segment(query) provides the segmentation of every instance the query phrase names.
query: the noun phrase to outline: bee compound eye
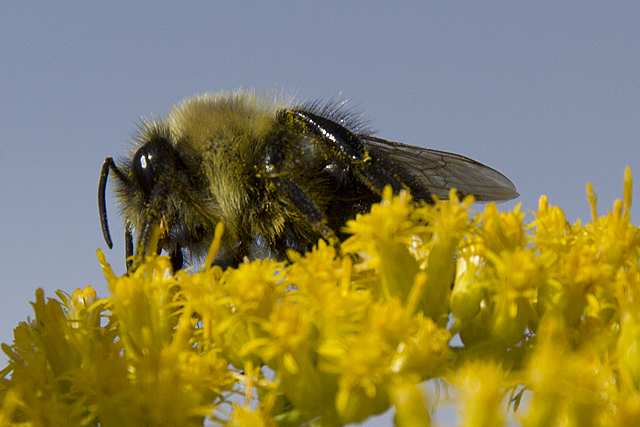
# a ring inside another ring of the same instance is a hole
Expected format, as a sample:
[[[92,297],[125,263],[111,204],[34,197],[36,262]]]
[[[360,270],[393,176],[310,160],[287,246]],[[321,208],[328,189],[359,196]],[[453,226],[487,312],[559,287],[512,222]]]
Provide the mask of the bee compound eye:
[[[152,193],[160,179],[173,179],[179,171],[185,168],[176,150],[166,138],[158,137],[150,140],[140,147],[135,153],[132,160],[132,168],[135,181],[140,189],[147,198],[151,197]]]
[[[137,150],[134,155],[132,163],[134,178],[143,192],[147,197],[151,194],[157,178],[157,174],[154,167],[154,164],[156,160],[152,150],[149,150],[147,143]]]

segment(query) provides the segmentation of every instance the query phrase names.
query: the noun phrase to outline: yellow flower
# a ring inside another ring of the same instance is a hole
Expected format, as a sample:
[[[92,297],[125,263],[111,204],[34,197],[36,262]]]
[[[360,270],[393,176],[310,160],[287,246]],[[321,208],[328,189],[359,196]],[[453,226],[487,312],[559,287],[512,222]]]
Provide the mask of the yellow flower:
[[[468,363],[460,367],[452,379],[457,386],[460,393],[459,400],[461,404],[458,410],[467,426],[486,426],[503,425],[505,420],[504,411],[500,409],[503,398],[510,384],[507,379],[508,374],[501,366],[490,361],[483,362],[477,361]]]
[[[456,277],[450,299],[451,312],[455,317],[456,325],[456,329],[472,321],[486,303],[488,296],[488,282],[483,282],[483,271],[485,263],[485,253],[484,246],[477,238],[470,241],[460,249],[456,265]]]
[[[278,424],[276,420],[267,412],[263,410],[251,410],[248,408],[234,403],[230,418],[225,424],[230,427],[244,427],[248,426],[261,427],[276,427]]]
[[[519,248],[523,248],[529,241],[525,233],[525,227],[523,221],[524,213],[519,213],[520,204],[516,205],[513,212],[498,212],[497,207],[495,203],[489,203],[486,208],[482,218],[484,222],[481,235],[488,251],[495,253],[500,253],[504,250],[510,251]]]
[[[313,313],[299,304],[287,302],[282,305],[276,306],[268,322],[262,325],[269,337],[259,341],[265,343],[263,349],[259,352],[267,363],[272,364],[275,357],[279,360],[272,366],[285,369],[292,374],[298,374],[300,367],[297,361],[308,359],[310,348],[314,343],[314,339],[317,334],[313,321]]]
[[[414,239],[418,239],[427,232],[423,227],[415,225],[410,219],[411,205],[411,197],[404,191],[397,196],[392,196],[391,187],[386,187],[381,203],[372,206],[371,212],[365,215],[358,215],[356,220],[348,221],[344,231],[354,235],[342,243],[342,251],[347,254],[357,254],[363,261],[359,268],[375,270],[381,279],[382,292],[385,297],[398,297],[402,299],[406,298],[413,282],[413,278],[418,271],[418,263],[407,247]]]
[[[524,426],[545,426],[562,424],[580,426],[601,425],[599,419],[612,416],[610,403],[606,397],[615,397],[615,377],[606,357],[602,358],[596,344],[581,348],[573,349],[568,339],[570,335],[564,323],[560,317],[552,315],[546,317],[539,330],[538,344],[532,355],[527,371],[529,388],[533,393],[528,413],[521,416]]]
[[[437,326],[433,320],[419,313],[410,320],[412,320],[402,340],[397,347],[391,363],[391,368],[394,373],[403,374],[419,374],[419,378],[425,379],[439,376],[445,368],[449,368],[454,360],[452,351],[448,344],[451,338],[450,332],[443,328]]]
[[[396,414],[394,418],[395,424],[400,427],[425,427],[431,425],[431,418],[429,412],[426,407],[426,402],[418,386],[412,382],[408,381],[395,384],[391,387],[391,397],[396,409]]]
[[[111,295],[100,300],[92,286],[48,300],[40,289],[33,304],[35,319],[17,325],[12,346],[1,346],[10,363],[0,372],[0,424],[5,425],[260,425],[339,425],[361,421],[396,404],[398,426],[428,425],[439,396],[423,392],[425,380],[449,384],[467,425],[505,425],[509,410],[526,426],[560,425],[593,426],[634,425],[640,421],[640,234],[630,217],[632,180],[627,168],[622,197],[606,215],[598,217],[594,187],[587,186],[593,221],[569,225],[562,210],[541,197],[534,221],[527,224],[519,207],[501,214],[493,204],[474,217],[469,208],[472,199],[459,200],[454,192],[434,205],[414,204],[406,193],[394,196],[386,189],[381,203],[346,225],[353,236],[338,247],[323,242],[306,254],[288,253],[289,263],[260,260],[224,270],[212,265],[223,231],[219,226],[203,270],[173,273],[167,257],[152,256],[138,260],[127,276],[116,277],[100,251],[98,255]]]
[[[622,384],[626,390],[632,391],[633,393],[640,394],[640,267],[636,264],[631,270],[619,272],[616,278],[616,287],[618,290],[618,296],[620,304],[620,335],[617,344],[617,351],[622,379]]]
[[[536,215],[536,219],[530,227],[535,230],[535,234],[531,238],[536,244],[536,248],[542,251],[548,250],[553,253],[562,253],[570,249],[570,246],[575,243],[576,233],[568,223],[562,209],[556,206],[550,207],[546,196],[541,196],[539,202],[539,207]]]
[[[424,216],[428,222],[427,229],[432,237],[421,246],[420,251],[428,255],[423,260],[423,267],[427,277],[427,281],[420,306],[426,315],[432,318],[441,326],[445,326],[449,318],[449,299],[456,272],[455,258],[457,250],[471,230],[476,221],[470,221],[469,207],[473,201],[470,196],[459,202],[456,192],[452,190],[449,201],[440,202],[434,206],[425,206],[421,209],[429,211]]]
[[[247,316],[265,319],[269,317],[275,301],[284,288],[280,289],[282,280],[282,272],[283,264],[269,260],[257,260],[253,263],[241,263],[237,269],[228,269],[222,277],[221,284],[228,303],[236,312],[238,316]]]

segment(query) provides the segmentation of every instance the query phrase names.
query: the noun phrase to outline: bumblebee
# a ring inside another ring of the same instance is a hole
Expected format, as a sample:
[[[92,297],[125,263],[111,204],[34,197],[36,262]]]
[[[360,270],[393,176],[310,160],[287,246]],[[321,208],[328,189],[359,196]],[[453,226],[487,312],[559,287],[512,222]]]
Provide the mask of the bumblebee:
[[[480,201],[505,201],[519,196],[511,181],[499,172],[464,156],[389,141],[372,136],[357,115],[344,108],[344,102],[294,104],[291,99],[275,96],[261,96],[253,91],[240,90],[236,92],[205,94],[183,101],[161,119],[143,121],[135,135],[134,146],[127,157],[116,162],[108,156],[102,166],[98,192],[99,211],[103,235],[108,247],[112,248],[105,202],[106,182],[111,171],[124,222],[127,260],[134,254],[133,232],[137,234],[135,255],[147,255],[153,227],[160,226],[164,230],[156,250],[168,252],[175,270],[202,259],[210,246],[217,223],[222,222],[225,228],[220,250],[214,262],[223,267],[236,265],[244,259],[266,258],[285,259],[285,250],[308,251],[321,239],[336,241],[346,238],[341,230],[346,221],[369,210],[372,204],[380,201],[383,189],[389,185],[394,191],[409,190],[414,199],[433,203],[433,197],[446,198],[451,188],[456,188],[461,195],[472,194]]]

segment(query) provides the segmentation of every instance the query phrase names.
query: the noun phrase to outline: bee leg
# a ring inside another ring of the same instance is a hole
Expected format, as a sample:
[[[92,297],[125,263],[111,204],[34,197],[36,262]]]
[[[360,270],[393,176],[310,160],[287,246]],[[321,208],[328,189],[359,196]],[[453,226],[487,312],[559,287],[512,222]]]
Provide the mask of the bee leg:
[[[381,197],[384,189],[387,185],[391,186],[394,193],[396,194],[403,190],[409,190],[409,188],[400,181],[397,176],[381,167],[378,167],[370,163],[365,163],[356,168],[356,175],[360,181]]]
[[[320,210],[314,202],[310,200],[302,189],[291,181],[281,179],[274,176],[273,180],[276,186],[287,194],[288,198],[303,215],[313,224],[319,224],[324,217]]]
[[[158,232],[157,228],[162,226],[162,215],[161,208],[166,198],[167,190],[166,192],[167,184],[164,180],[160,180],[156,184],[147,204],[144,215],[144,223],[139,233],[134,252],[133,249],[133,242],[131,236],[131,252],[135,254],[135,259],[131,264],[135,269],[135,264],[140,260],[147,256],[150,246],[153,245],[153,249],[158,251],[162,248],[156,247],[158,243],[159,234],[153,235]],[[127,252],[129,252],[129,241],[127,236]],[[130,227],[128,227],[127,234],[131,233]],[[156,240],[152,243],[152,238]]]
[[[125,256],[127,272],[132,266],[133,264],[133,254],[134,246],[132,230],[130,222],[126,220],[125,227]]]
[[[237,239],[237,243],[230,248],[223,243],[212,263],[212,265],[220,266],[223,270],[229,267],[236,267],[249,255],[250,249],[250,243],[251,239],[247,236]]]
[[[182,269],[184,261],[183,254],[182,250],[180,246],[177,246],[170,254],[170,258],[173,270],[175,272],[181,269]]]
[[[308,197],[304,190],[293,182],[289,180],[282,179],[278,177],[271,178],[277,187],[287,195],[287,197],[299,212],[303,216],[307,219],[309,223],[317,233],[329,242],[337,242],[339,241],[333,230],[326,226],[326,220],[324,215],[315,202]]]

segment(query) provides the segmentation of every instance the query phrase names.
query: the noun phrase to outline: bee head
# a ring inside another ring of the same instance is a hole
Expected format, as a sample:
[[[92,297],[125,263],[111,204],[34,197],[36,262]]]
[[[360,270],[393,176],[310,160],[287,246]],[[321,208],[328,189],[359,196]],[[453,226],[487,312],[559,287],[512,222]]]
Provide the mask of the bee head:
[[[177,205],[184,204],[184,198],[190,199],[190,180],[187,169],[172,142],[170,134],[166,128],[150,124],[142,127],[139,137],[140,144],[129,161],[115,163],[111,157],[106,158],[102,168],[98,196],[99,206],[103,235],[108,247],[113,247],[108,225],[105,198],[107,179],[110,171],[115,175],[115,192],[121,203],[126,231],[125,236],[127,257],[133,255],[133,241],[132,230],[136,230],[139,235],[136,252],[143,256],[147,254],[151,234],[154,227],[160,225],[169,230],[179,221]],[[164,247],[167,241],[162,241],[157,249],[168,249],[172,254],[172,259],[179,251],[179,247]]]

